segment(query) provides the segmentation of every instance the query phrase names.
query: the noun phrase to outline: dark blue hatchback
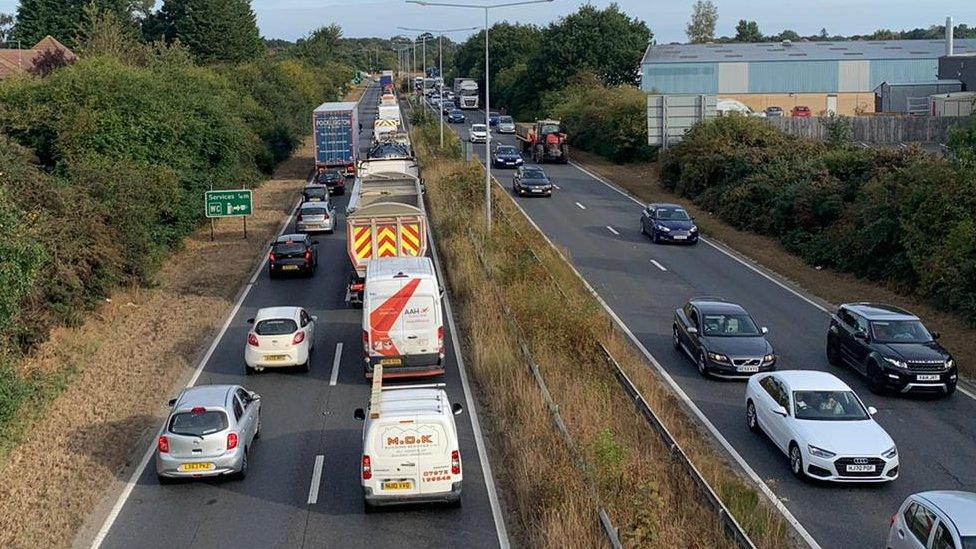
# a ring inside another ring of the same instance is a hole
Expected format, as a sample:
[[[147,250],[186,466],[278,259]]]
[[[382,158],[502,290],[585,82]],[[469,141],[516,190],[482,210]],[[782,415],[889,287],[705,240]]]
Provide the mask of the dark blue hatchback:
[[[680,205],[664,203],[661,204],[649,204],[643,211],[641,217],[641,233],[650,236],[655,243],[667,242],[696,244],[699,238],[698,228],[693,219]]]

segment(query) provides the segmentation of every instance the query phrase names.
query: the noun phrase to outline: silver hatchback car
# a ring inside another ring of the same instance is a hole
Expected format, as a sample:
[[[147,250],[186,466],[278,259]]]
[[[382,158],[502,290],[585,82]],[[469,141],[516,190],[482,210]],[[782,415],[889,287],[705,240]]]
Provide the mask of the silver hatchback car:
[[[179,397],[170,401],[172,409],[158,441],[156,455],[156,473],[161,485],[175,479],[230,475],[243,480],[248,471],[248,454],[254,440],[260,435],[260,396],[237,385],[204,385],[185,389]]]
[[[327,233],[333,233],[335,226],[335,208],[331,200],[322,201],[303,202],[299,208],[296,219],[296,232],[303,233],[307,233],[323,231]]]

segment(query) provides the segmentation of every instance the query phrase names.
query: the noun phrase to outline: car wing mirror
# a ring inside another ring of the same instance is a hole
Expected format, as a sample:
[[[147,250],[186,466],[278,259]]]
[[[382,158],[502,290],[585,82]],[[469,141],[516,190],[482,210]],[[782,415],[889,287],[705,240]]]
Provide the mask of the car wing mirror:
[[[934,341],[940,338],[940,332],[936,331],[931,331],[930,334]]]
[[[458,415],[462,413],[463,411],[463,406],[459,403],[454,403],[452,406],[452,412],[454,415]]]
[[[877,414],[878,410],[874,407],[872,406],[868,406],[868,413],[873,416],[873,415]]]
[[[769,331],[767,327],[762,327],[761,330],[762,334],[768,334]]]
[[[770,408],[770,411],[773,413],[779,415],[783,417],[787,417],[788,413],[785,407],[779,405],[775,405]]]
[[[868,338],[866,333],[862,331],[858,331],[853,334],[853,337],[860,340],[867,341]]]
[[[174,406],[177,401],[177,399],[175,398],[171,398],[170,400],[169,398],[168,404],[170,407]]]
[[[317,321],[318,320],[318,316],[316,315],[312,315],[311,318],[313,321]]]
[[[250,318],[245,321],[249,324],[254,324],[255,320],[254,318]]]
[[[357,408],[354,412],[354,418],[358,420],[364,420],[366,416],[365,414],[365,410],[362,408]]]
[[[696,327],[692,326],[687,328],[687,332],[690,334],[698,334],[698,330]]]

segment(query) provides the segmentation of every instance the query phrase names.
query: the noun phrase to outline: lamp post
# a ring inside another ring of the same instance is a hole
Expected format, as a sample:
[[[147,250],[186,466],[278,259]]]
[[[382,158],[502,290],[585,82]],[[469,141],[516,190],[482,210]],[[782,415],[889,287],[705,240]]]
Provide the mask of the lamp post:
[[[406,0],[406,2],[422,6],[479,9],[484,10],[485,54],[485,113],[486,139],[484,165],[485,171],[486,226],[490,234],[492,224],[491,205],[491,164],[490,160],[491,130],[489,118],[490,114],[490,81],[489,58],[489,13],[490,9],[551,2],[555,0],[528,0],[482,5],[439,2],[432,2],[425,0]]]
[[[471,27],[451,29],[422,29],[416,28],[398,27],[398,29],[408,31],[430,33],[438,33],[438,69],[440,81],[439,90],[439,96],[443,101],[444,89],[443,55],[442,42],[443,34],[451,32],[471,31],[477,29],[477,27]],[[440,148],[443,149],[444,145],[444,124],[443,115],[439,116],[440,136]],[[426,76],[426,63],[425,65],[425,78]]]

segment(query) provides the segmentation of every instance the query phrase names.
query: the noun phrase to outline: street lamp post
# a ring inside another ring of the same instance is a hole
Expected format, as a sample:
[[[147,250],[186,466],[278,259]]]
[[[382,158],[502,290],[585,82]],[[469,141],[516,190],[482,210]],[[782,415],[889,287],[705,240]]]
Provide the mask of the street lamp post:
[[[486,141],[484,162],[485,170],[486,227],[490,234],[492,222],[491,193],[491,173],[490,150],[491,143],[490,110],[490,81],[489,58],[489,13],[491,9],[541,3],[548,3],[555,0],[527,0],[484,5],[464,4],[437,2],[432,2],[425,0],[406,0],[406,2],[423,6],[450,7],[457,8],[484,9],[485,55],[485,111]]]

